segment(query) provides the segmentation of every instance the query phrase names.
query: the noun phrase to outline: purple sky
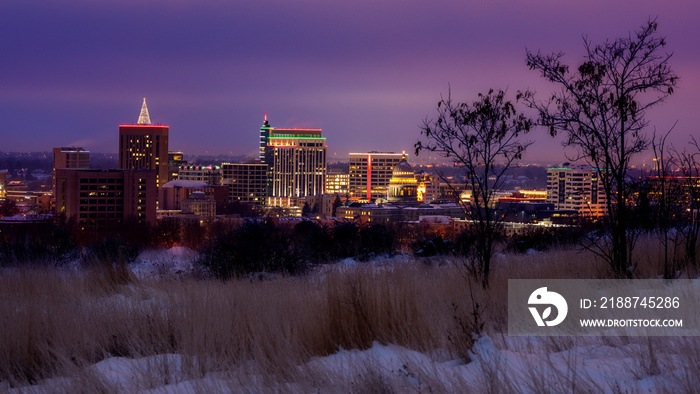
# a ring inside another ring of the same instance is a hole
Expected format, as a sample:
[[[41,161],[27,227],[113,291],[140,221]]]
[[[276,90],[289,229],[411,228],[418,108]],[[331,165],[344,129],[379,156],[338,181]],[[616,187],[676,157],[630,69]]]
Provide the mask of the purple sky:
[[[696,0],[591,0],[587,1],[533,0],[428,1],[420,0],[360,1],[264,0],[246,2],[222,0],[189,1],[71,0],[57,2],[26,0],[9,0],[0,5],[0,151],[50,150],[54,146],[79,145],[95,152],[117,152],[118,124],[136,123],[142,99],[146,96],[152,121],[170,126],[170,149],[196,154],[255,154],[264,111],[274,127],[321,127],[327,139],[329,160],[347,160],[348,151],[412,151],[423,118],[434,115],[437,100],[451,86],[453,98],[470,101],[490,87],[507,89],[512,99],[518,89],[533,88],[544,95],[553,89],[525,66],[525,48],[567,52],[567,63],[577,66],[582,58],[582,35],[596,42],[625,35],[657,15],[661,34],[667,37],[669,51],[674,52],[671,65],[681,78],[676,94],[650,114],[658,130],[666,130],[678,119],[673,142],[682,148],[700,122],[700,22],[700,3]],[[562,147],[539,129],[527,137],[535,141],[526,159],[564,161]]]

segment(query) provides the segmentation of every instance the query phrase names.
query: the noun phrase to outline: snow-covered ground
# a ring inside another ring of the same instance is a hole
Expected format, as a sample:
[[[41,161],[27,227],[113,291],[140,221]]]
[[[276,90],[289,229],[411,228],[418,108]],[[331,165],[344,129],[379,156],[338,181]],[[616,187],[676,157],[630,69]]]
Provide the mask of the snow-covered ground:
[[[110,356],[95,364],[82,368],[70,377],[48,379],[29,387],[11,388],[7,382],[0,382],[0,391],[17,392],[142,392],[165,393],[232,392],[518,392],[528,393],[593,392],[626,393],[700,392],[700,347],[694,338],[552,337],[513,337],[492,333],[477,339],[467,359],[456,359],[443,349],[421,352],[392,344],[375,342],[369,349],[343,349],[324,357],[315,357],[281,374],[251,360],[248,365],[202,366],[195,356],[168,354],[129,358]],[[203,271],[196,265],[197,253],[185,247],[175,247],[168,250],[144,251],[128,266],[139,279],[183,278],[201,275]],[[410,263],[415,265],[415,260],[404,255],[378,257],[372,264],[381,267]],[[345,270],[363,264],[352,259],[347,259],[335,265],[335,269]],[[129,297],[118,294],[104,302],[130,303]],[[441,264],[437,259],[431,264]]]
[[[444,352],[422,353],[394,345],[376,343],[367,350],[342,350],[330,356],[315,358],[298,367],[298,373],[287,373],[285,377],[269,377],[253,366],[243,366],[238,370],[207,373],[197,377],[197,360],[176,354],[166,354],[140,358],[111,357],[89,367],[77,378],[60,378],[48,380],[30,388],[8,390],[14,392],[66,391],[83,385],[124,392],[179,393],[214,392],[511,392],[534,393],[593,392],[626,393],[690,392],[697,389],[697,371],[689,369],[684,356],[670,351],[654,354],[654,364],[642,344],[613,340],[607,345],[599,338],[508,338],[499,347],[486,335],[476,342],[470,355],[472,361],[445,359]],[[671,343],[681,344],[684,340],[676,338]],[[559,346],[569,347],[564,349],[554,349]],[[507,342],[508,350],[502,347]]]
[[[129,264],[129,269],[140,279],[151,278],[156,279],[186,277],[202,273],[202,268],[196,264],[198,253],[193,250],[183,246],[177,246],[169,249],[161,250],[148,250],[141,252],[135,260]]]

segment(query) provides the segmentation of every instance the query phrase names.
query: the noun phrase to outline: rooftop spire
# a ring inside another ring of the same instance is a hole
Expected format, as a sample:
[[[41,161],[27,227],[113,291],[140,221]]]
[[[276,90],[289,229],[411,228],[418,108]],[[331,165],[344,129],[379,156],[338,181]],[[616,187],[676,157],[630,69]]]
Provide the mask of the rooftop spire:
[[[265,111],[264,116],[264,120],[263,127],[269,127],[269,123],[267,117],[267,111]]]
[[[140,114],[137,123],[139,125],[151,125],[151,123],[146,103],[146,99],[144,97]]]

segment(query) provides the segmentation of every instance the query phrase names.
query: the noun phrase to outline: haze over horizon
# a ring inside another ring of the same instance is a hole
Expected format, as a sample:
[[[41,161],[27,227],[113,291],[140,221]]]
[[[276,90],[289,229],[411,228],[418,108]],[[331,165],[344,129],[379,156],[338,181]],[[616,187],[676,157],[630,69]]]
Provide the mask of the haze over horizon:
[[[665,132],[678,120],[671,141],[681,149],[700,122],[698,106],[700,52],[694,39],[700,36],[700,27],[695,20],[700,11],[700,2],[685,0],[661,4],[651,0],[631,2],[619,0],[575,3],[541,0],[526,3],[507,1],[400,1],[332,3],[308,0],[291,3],[278,0],[241,4],[219,1],[88,1],[72,0],[58,4],[31,0],[4,3],[0,8],[0,53],[0,108],[2,151],[50,151],[52,147],[75,145],[97,152],[117,152],[118,124],[136,124],[142,100],[146,96],[152,122],[170,125],[170,149],[192,154],[257,155],[258,133],[266,110],[272,127],[320,127],[327,138],[329,161],[347,160],[348,152],[381,151],[413,152],[422,119],[434,116],[437,100],[451,88],[453,99],[470,102],[490,88],[506,89],[512,101],[518,89],[533,88],[544,98],[554,89],[525,66],[525,48],[546,52],[565,51],[567,64],[576,67],[582,59],[584,34],[594,43],[625,36],[651,18],[658,17],[660,35],[667,37],[672,69],[681,77],[676,94],[650,112],[653,127]],[[526,137],[535,142],[524,158],[528,161],[566,161],[559,142],[538,129]]]

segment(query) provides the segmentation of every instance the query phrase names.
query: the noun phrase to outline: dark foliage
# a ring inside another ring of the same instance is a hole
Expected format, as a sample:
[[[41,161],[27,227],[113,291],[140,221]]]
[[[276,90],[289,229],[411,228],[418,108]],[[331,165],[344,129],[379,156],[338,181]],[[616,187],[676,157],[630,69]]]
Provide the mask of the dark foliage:
[[[153,228],[153,235],[152,233],[153,240],[157,245],[161,245],[170,248],[182,240],[182,226],[178,220],[170,218],[165,218],[157,222],[159,223]]]
[[[202,252],[201,263],[210,269],[217,278],[224,280],[256,272],[278,272],[292,274],[300,274],[307,270],[308,262],[292,245],[289,241],[288,234],[268,220],[264,222],[260,221],[249,221],[239,228],[216,236],[205,246]]]
[[[312,221],[301,221],[292,228],[277,226],[270,220],[265,221],[249,221],[240,227],[215,235],[202,250],[201,263],[210,269],[215,276],[223,280],[258,272],[275,272],[294,275],[305,273],[312,264],[320,264],[353,256],[364,262],[377,254],[394,253],[396,248],[396,236],[390,229],[383,225],[359,226],[352,222],[339,223],[332,227],[324,227]]]
[[[39,264],[60,265],[73,257],[77,256],[77,245],[75,237],[75,220],[66,221],[62,215],[58,215],[53,222],[27,225],[20,225],[16,228],[0,228],[0,265],[4,266],[17,265],[35,265]]]
[[[545,251],[555,246],[570,245],[578,244],[585,233],[579,228],[559,228],[555,229],[547,228],[543,228],[529,231],[523,234],[515,235],[509,238],[506,250],[519,253],[524,253],[530,250]]]
[[[217,207],[217,214],[234,215],[239,215],[242,217],[258,217],[262,216],[262,211],[257,207],[251,204],[245,202],[237,201],[233,201],[223,204],[219,204]]]
[[[19,213],[19,210],[14,200],[6,199],[0,201],[0,217],[11,216],[15,215],[15,214]]]
[[[81,254],[81,261],[83,265],[88,266],[119,263],[133,262],[136,258],[141,250],[139,244],[129,243],[122,239],[109,237],[99,241],[93,242],[85,246]]]
[[[361,249],[361,243],[358,225],[350,221],[338,223],[332,228],[332,238],[335,245],[333,253],[333,257],[338,258],[342,258],[353,257],[357,255]]]
[[[411,248],[415,256],[424,257],[430,257],[438,255],[445,255],[453,253],[454,249],[454,243],[439,236],[427,239],[425,238],[411,242]]]
[[[312,221],[302,221],[295,226],[291,239],[294,249],[301,255],[306,257],[310,262],[315,264],[324,263],[330,260],[333,254],[334,245],[332,237],[328,229]]]

